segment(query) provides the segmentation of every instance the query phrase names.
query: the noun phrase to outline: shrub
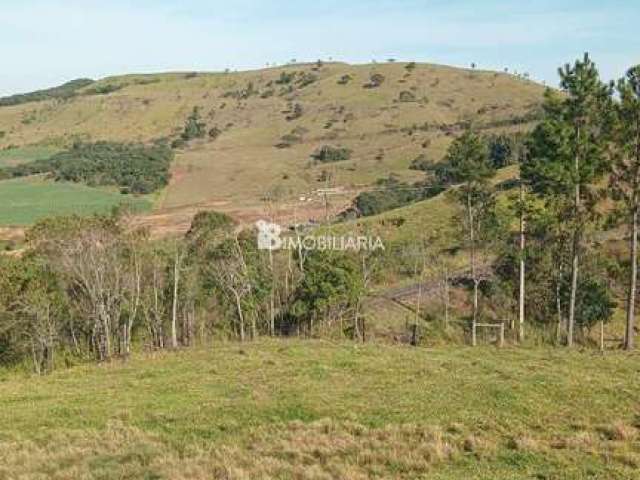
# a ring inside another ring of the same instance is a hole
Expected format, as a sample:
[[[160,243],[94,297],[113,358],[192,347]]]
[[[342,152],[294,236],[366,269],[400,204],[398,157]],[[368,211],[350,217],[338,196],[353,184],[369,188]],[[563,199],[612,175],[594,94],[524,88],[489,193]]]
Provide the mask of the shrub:
[[[415,158],[410,164],[409,169],[414,170],[422,171],[427,172],[425,171],[430,171],[433,167],[431,163],[425,154],[421,154]]]
[[[105,95],[114,92],[123,88],[125,86],[121,85],[107,83],[107,84],[100,85],[86,89],[84,92],[85,95]]]
[[[351,156],[351,152],[348,148],[342,147],[336,147],[328,145],[324,145],[315,151],[311,156],[315,162],[320,163],[329,163],[348,160]]]
[[[172,149],[179,149],[184,147],[185,145],[186,147],[186,142],[181,138],[177,138],[172,141],[171,144],[170,143]]]
[[[351,75],[347,74],[341,76],[337,83],[341,85],[345,85],[349,83],[353,78]]]
[[[198,107],[194,107],[191,114],[190,114],[185,123],[184,129],[180,136],[180,137],[185,143],[195,138],[203,138],[206,133],[206,124],[203,122],[201,122],[199,109]]]
[[[245,100],[259,93],[255,88],[253,82],[249,81],[245,87],[237,90],[231,90],[223,93],[221,98],[233,98],[237,100]]]
[[[578,326],[589,329],[601,321],[606,323],[611,319],[616,305],[606,281],[588,272],[579,278],[579,287],[576,302],[576,321]],[[561,291],[565,305],[569,305],[570,285],[570,275],[564,275]]]
[[[399,95],[399,101],[402,102],[412,102],[416,101],[416,99],[415,94],[409,91],[401,91]]]
[[[289,84],[290,85],[282,86],[280,89],[278,93],[279,96],[285,96],[289,94],[293,93],[294,89],[293,85]]]
[[[506,134],[490,135],[485,137],[489,152],[489,157],[494,168],[502,168],[517,162],[517,152],[520,145],[524,142],[524,138],[522,134],[514,133],[516,134]]]
[[[216,126],[215,126],[209,130],[208,135],[211,139],[216,139],[222,132],[223,131]]]
[[[278,148],[282,149],[291,147],[294,144],[298,143],[302,141],[302,137],[294,133],[290,133],[282,136],[280,142],[275,145],[277,149]]]
[[[323,169],[317,177],[316,180],[319,182],[327,182],[332,181],[334,177],[333,173],[327,170]]]
[[[359,216],[367,216],[374,215],[431,197],[441,192],[443,188],[436,185],[431,185],[427,183],[417,183],[412,185],[399,181],[394,175],[378,180],[375,187],[372,191],[360,193],[354,201],[354,206]]]
[[[382,85],[386,79],[382,74],[378,73],[373,73],[370,77],[368,83],[363,86],[366,88],[376,88]]]
[[[286,85],[292,82],[295,76],[295,72],[291,73],[289,73],[285,71],[281,72],[280,77],[274,82],[277,84],[282,85]]]
[[[290,114],[286,116],[286,121],[291,121],[300,118],[303,114],[303,108],[301,104],[297,103],[293,106],[293,107]]]
[[[318,79],[317,75],[316,75],[312,73],[304,73],[298,81],[298,85],[301,89],[317,81]]]

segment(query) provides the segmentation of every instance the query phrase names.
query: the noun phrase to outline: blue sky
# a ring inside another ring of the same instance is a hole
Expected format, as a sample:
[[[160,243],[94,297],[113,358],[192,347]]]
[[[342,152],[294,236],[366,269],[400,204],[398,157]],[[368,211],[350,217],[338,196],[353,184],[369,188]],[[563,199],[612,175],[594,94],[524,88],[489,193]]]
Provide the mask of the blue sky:
[[[326,58],[359,63],[392,58],[467,66],[474,61],[481,68],[501,69],[507,67],[555,85],[557,67],[589,50],[606,79],[621,76],[630,65],[640,63],[640,6],[637,0],[421,0],[296,0],[129,0],[0,0],[0,95],[46,87],[79,77],[97,78],[113,74],[175,70],[212,70],[257,68],[273,62],[281,64],[295,58],[299,61]]]

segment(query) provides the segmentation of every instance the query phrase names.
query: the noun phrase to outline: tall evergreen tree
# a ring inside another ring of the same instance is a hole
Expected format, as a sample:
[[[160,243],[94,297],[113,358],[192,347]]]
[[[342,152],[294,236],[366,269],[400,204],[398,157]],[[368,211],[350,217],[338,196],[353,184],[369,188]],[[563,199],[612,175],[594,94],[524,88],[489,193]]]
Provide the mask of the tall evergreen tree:
[[[465,210],[464,224],[467,234],[467,243],[469,251],[470,270],[473,283],[472,338],[472,344],[476,345],[476,328],[478,317],[478,290],[480,279],[478,272],[477,256],[479,248],[483,242],[483,237],[492,216],[494,201],[493,193],[488,181],[496,172],[491,162],[486,144],[479,136],[468,130],[451,144],[446,156],[444,166],[440,171],[450,182],[462,184],[455,193],[457,200]]]
[[[620,101],[617,105],[618,122],[616,122],[615,137],[616,150],[611,179],[611,191],[614,198],[622,204],[624,211],[624,217],[630,231],[630,274],[627,301],[625,344],[625,348],[629,350],[634,348],[635,307],[637,283],[638,227],[638,218],[640,210],[640,64],[627,72],[626,78],[621,79],[617,85]]]
[[[563,213],[569,219],[571,231],[571,291],[569,301],[569,313],[567,321],[567,345],[572,346],[576,312],[576,302],[579,280],[580,257],[583,246],[585,229],[596,217],[596,205],[598,198],[596,185],[607,170],[608,160],[606,153],[606,125],[611,102],[611,88],[600,80],[598,70],[586,53],[584,58],[559,70],[562,95],[547,90],[545,101],[545,118],[533,133],[530,158],[523,167],[523,176],[531,187],[549,203],[561,204]]]

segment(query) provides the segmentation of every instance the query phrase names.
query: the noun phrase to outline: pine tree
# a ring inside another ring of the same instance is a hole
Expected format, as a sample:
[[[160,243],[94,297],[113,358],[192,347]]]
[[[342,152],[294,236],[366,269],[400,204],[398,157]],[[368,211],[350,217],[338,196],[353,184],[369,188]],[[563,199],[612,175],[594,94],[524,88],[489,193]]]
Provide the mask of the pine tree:
[[[567,345],[572,346],[575,321],[577,292],[579,283],[580,256],[583,246],[585,229],[596,217],[595,206],[598,198],[596,185],[606,171],[608,164],[606,152],[606,126],[611,103],[611,88],[600,80],[598,70],[586,53],[583,60],[577,60],[573,66],[568,64],[559,70],[563,95],[559,95],[547,90],[545,101],[545,118],[533,133],[531,145],[531,158],[523,168],[523,176],[529,185],[549,203],[562,204],[560,211],[570,219],[571,237],[571,289],[567,327]]]
[[[204,138],[206,131],[206,124],[201,121],[200,112],[198,107],[194,107],[185,124],[184,130],[180,137],[185,141],[188,141],[195,138]]]
[[[628,70],[626,77],[618,82],[617,89],[620,99],[617,109],[617,121],[614,135],[616,148],[611,181],[611,190],[613,198],[621,202],[624,211],[623,214],[630,231],[630,275],[627,302],[625,342],[625,349],[630,350],[634,347],[635,302],[637,283],[638,227],[638,218],[640,210],[640,65]]]
[[[461,184],[460,188],[455,192],[456,198],[465,211],[464,223],[468,236],[467,240],[469,251],[470,270],[473,283],[472,339],[472,344],[476,345],[476,328],[478,317],[478,294],[480,279],[478,272],[477,258],[479,249],[484,239],[483,237],[493,212],[494,197],[488,181],[496,172],[490,161],[486,143],[474,133],[467,131],[459,138],[454,141],[448,150],[444,166],[441,170],[442,175],[452,182]]]

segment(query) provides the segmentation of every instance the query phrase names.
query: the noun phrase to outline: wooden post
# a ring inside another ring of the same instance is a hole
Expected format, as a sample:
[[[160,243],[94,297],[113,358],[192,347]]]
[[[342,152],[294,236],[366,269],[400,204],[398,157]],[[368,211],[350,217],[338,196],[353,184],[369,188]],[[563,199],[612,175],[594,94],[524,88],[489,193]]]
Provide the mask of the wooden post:
[[[505,327],[504,323],[501,323],[500,326],[500,335],[499,346],[501,349],[504,345],[504,339]]]
[[[474,346],[475,347],[477,343],[477,324],[474,319],[474,321],[472,323],[472,346]]]
[[[604,347],[604,322],[602,321],[600,321],[600,351],[603,352],[604,352],[605,348]]]

